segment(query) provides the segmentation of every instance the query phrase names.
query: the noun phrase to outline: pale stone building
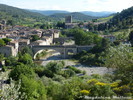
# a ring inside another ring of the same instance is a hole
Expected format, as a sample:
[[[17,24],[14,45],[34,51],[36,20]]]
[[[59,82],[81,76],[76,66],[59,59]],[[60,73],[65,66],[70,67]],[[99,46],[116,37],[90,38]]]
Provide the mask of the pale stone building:
[[[116,37],[112,35],[99,35],[102,37],[107,39],[112,42],[114,42],[116,39]]]
[[[14,48],[14,52],[18,53],[19,45],[18,41],[12,40],[14,41],[10,41],[9,45],[13,46]]]
[[[19,50],[20,50],[24,47],[29,45],[30,43],[30,39],[20,39],[18,40],[19,46]]]
[[[10,45],[8,45],[0,47],[0,52],[2,55],[3,53],[5,57],[12,56],[16,56],[18,52],[17,53],[14,47]]]
[[[33,45],[48,45],[46,41],[44,40],[38,40],[32,43],[30,44]]]

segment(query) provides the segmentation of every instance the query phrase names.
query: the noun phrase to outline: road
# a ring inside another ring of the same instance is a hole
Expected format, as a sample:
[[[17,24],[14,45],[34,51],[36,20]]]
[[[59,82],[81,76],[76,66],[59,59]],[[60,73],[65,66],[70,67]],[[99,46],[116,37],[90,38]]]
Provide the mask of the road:
[[[44,59],[41,59],[43,67],[44,66],[46,65],[50,62],[52,62],[57,61],[55,62],[60,61],[62,61],[60,60],[64,61],[66,66],[70,65],[71,66],[77,67],[79,69],[83,71],[86,71],[86,74],[89,75],[96,74],[103,75],[107,73],[110,73],[110,75],[113,71],[113,69],[109,69],[105,67],[91,67],[83,65],[79,63],[77,63],[69,59],[64,59],[60,58],[60,53],[56,52],[53,54],[53,55]]]

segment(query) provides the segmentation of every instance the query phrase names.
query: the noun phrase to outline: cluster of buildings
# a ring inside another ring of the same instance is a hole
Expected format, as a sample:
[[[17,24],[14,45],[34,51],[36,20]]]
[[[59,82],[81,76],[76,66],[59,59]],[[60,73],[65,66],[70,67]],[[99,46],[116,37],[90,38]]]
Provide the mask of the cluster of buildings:
[[[0,39],[4,38],[8,38],[12,40],[11,42],[4,46],[1,46],[0,49],[0,53],[5,55],[6,56],[15,56],[17,55],[19,50],[20,50],[24,47],[26,46],[43,45],[52,45],[59,41],[62,42],[62,44],[64,43],[64,39],[63,38],[63,43],[62,40],[60,40],[59,36],[60,30],[54,29],[46,29],[48,30],[40,29],[35,29],[27,27],[21,26],[15,25],[17,26],[11,27],[13,26],[6,26],[6,22],[7,21],[4,20],[0,21]],[[66,16],[65,21],[65,25],[67,29],[69,28],[73,28],[78,25],[80,24],[78,23],[73,23],[72,20],[72,16]],[[101,35],[101,37],[108,39],[112,42],[114,42],[116,39],[116,37],[112,35]],[[34,35],[35,35],[39,37],[40,39],[35,41],[31,41],[33,36]],[[87,24],[83,23],[85,24],[81,24],[80,27],[82,27],[82,28],[86,30],[84,31],[89,31],[86,27]],[[128,45],[126,44],[130,44],[131,43],[124,42],[123,44]]]
[[[66,16],[65,19],[65,27],[66,29],[70,29],[75,27],[79,27],[85,30],[85,31],[89,31],[88,28],[88,22],[82,23],[83,24],[78,23],[74,23],[72,20],[72,16]]]
[[[46,30],[40,29],[35,29],[27,27],[21,26],[17,26],[19,25],[12,27],[7,27],[5,26],[6,22],[5,22],[4,26],[2,22],[0,25],[1,25],[0,27],[3,26],[7,28],[0,28],[0,39],[4,38],[8,38],[12,40],[7,44],[8,45],[2,46],[0,48],[0,53],[5,55],[6,56],[15,56],[17,55],[19,50],[24,47],[26,46],[41,45],[49,45],[54,44],[54,38],[59,38],[59,32],[61,31],[54,29],[50,29]],[[31,40],[33,35],[37,35],[40,39],[32,42]]]

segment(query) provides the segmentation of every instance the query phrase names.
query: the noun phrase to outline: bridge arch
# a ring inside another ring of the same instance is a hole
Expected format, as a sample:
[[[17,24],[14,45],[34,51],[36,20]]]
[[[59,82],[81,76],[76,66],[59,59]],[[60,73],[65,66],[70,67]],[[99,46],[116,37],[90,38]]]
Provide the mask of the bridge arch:
[[[53,50],[60,53],[61,57],[61,58],[65,58],[65,49],[61,47],[49,46],[33,46],[32,49],[33,53],[34,57],[33,55],[34,58],[34,60],[37,54],[38,53],[44,50]]]
[[[49,57],[51,55],[56,55],[54,54],[59,53],[60,57],[62,57],[61,54],[62,56],[61,52],[58,51],[54,49],[43,49],[41,50],[40,50],[33,55],[33,58],[36,59],[37,58],[37,54],[42,53],[44,51],[47,53],[49,53]]]

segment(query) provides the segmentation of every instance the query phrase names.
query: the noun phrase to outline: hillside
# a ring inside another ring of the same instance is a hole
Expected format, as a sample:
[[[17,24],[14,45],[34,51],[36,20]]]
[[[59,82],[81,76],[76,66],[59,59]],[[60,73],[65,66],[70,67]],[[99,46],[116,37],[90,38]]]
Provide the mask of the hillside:
[[[133,6],[129,8],[122,11],[123,12],[117,13],[111,20],[110,18],[110,22],[109,20],[108,23],[110,27],[111,28],[118,29],[122,29],[126,28],[133,27]]]
[[[111,16],[109,15],[116,13],[114,12],[109,12],[105,11],[99,12],[87,11],[81,11],[83,12],[79,12],[85,14],[86,15],[98,17],[104,17]]]
[[[113,32],[118,31],[123,29],[127,29],[131,28],[129,29],[133,28],[133,7],[131,7],[129,8],[124,10],[119,13],[113,15],[109,17],[97,19],[99,20],[96,21],[100,22],[104,22],[106,23],[102,23],[98,25],[98,31],[103,31],[108,30]]]
[[[14,24],[25,25],[30,24],[32,25],[34,23],[41,23],[46,22],[47,19],[47,21],[52,20],[46,16],[43,15],[38,13],[32,12],[25,10],[14,7],[8,6],[9,5],[0,4],[0,20],[3,19],[8,20],[6,21],[11,22],[7,24]]]
[[[66,16],[70,16],[71,15],[73,19],[73,21],[87,21],[98,18],[99,17],[94,17],[82,14],[83,13],[76,12],[72,12],[74,13],[61,13],[50,15],[50,17],[55,18],[57,20],[63,20]]]

